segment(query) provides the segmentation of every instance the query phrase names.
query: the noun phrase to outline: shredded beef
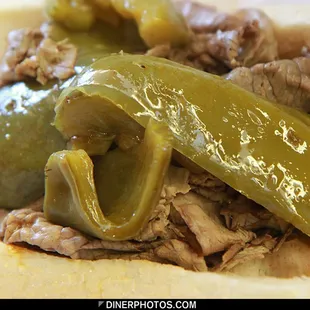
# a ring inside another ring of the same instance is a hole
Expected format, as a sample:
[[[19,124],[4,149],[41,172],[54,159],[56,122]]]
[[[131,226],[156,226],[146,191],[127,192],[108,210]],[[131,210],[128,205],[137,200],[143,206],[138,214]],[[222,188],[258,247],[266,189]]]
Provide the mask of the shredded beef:
[[[142,243],[131,241],[109,241],[99,240],[88,236],[74,229],[53,224],[46,220],[43,213],[27,208],[12,211],[8,214],[3,222],[3,226],[0,235],[5,243],[14,243],[25,242],[31,245],[37,246],[46,251],[56,252],[63,255],[77,258],[80,254],[79,251],[85,252],[94,250],[98,250],[126,252],[140,252],[149,250],[161,244],[160,242],[150,243]]]
[[[140,234],[133,239],[140,241],[151,241],[160,238],[164,239],[168,239],[179,236],[181,235],[176,226],[172,224],[168,218],[170,213],[171,202],[178,193],[182,193],[184,194],[190,191],[190,187],[188,183],[189,175],[189,171],[183,168],[179,168],[172,166],[170,166],[164,182],[164,184],[161,195],[161,199],[158,204],[154,210],[146,227],[142,230]]]
[[[161,57],[201,70],[220,75],[227,73],[230,69],[242,66],[248,67],[261,62],[268,62],[278,59],[278,48],[272,23],[268,16],[259,10],[251,9],[246,9],[238,11],[233,15],[218,13],[214,8],[184,0],[175,2],[177,7],[185,17],[193,32],[190,42],[186,47],[173,48],[169,45],[165,45],[157,46],[147,52],[146,55]]]
[[[238,228],[242,228],[246,230],[253,230],[253,231],[264,228],[268,228],[273,229],[279,231],[283,233],[287,230],[290,224],[273,214],[266,209],[245,197],[246,196],[239,195],[236,199],[232,200],[231,203],[221,209],[221,213],[225,218],[226,225],[229,229],[233,230],[237,230]]]
[[[301,56],[308,58],[310,58],[310,48],[308,46],[304,46],[302,49],[301,54]]]
[[[27,78],[35,78],[40,83],[44,85],[50,80],[55,78],[63,80],[68,78],[75,74],[74,68],[77,56],[77,51],[76,47],[65,40],[60,42],[56,42],[47,37],[40,29],[21,29],[10,32],[8,39],[8,48],[3,58],[0,68],[0,86],[13,82],[23,80]]]
[[[206,40],[206,35],[193,35],[191,41],[187,47],[181,48],[174,48],[167,44],[163,45],[156,46],[148,51],[145,55],[165,58],[177,62],[184,65],[208,72],[216,74],[226,74],[229,70],[226,66],[215,59],[208,53],[207,46],[208,40]]]
[[[250,38],[244,33],[244,42],[241,46],[242,49],[239,54],[238,58],[240,66],[250,67],[258,63],[269,62],[278,59],[278,45],[275,34],[272,21],[265,13],[257,9],[243,9],[236,12],[235,16],[237,17],[245,23],[245,25],[253,25],[257,24],[257,29],[251,31],[256,31],[254,36],[249,32]]]
[[[218,30],[225,31],[237,28],[241,23],[239,18],[234,15],[229,14],[220,12],[219,13],[215,7],[199,3],[189,0],[175,1],[175,6],[181,13],[185,18],[187,22],[191,29],[195,32],[204,32],[206,33],[215,32]]]
[[[16,243],[25,242],[31,245],[37,246],[46,251],[56,252],[63,255],[76,259],[86,259],[90,260],[101,259],[125,259],[129,260],[144,259],[156,262],[165,263],[172,262],[187,269],[199,271],[205,271],[207,268],[203,256],[199,256],[187,243],[177,240],[160,241],[151,243],[147,242],[123,241],[107,241],[95,239],[87,236],[75,230],[68,227],[62,227],[48,222],[44,217],[43,213],[35,211],[31,209],[22,209],[12,211],[5,218],[1,234],[4,243]]]
[[[226,249],[235,243],[251,241],[256,235],[252,232],[240,229],[235,232],[231,231],[224,226],[220,217],[220,210],[221,206],[219,204],[209,201],[203,197],[193,193],[189,193],[185,195],[178,195],[172,202],[174,207],[178,211],[190,230],[195,235],[203,254],[206,256]]]
[[[251,92],[253,92],[268,99],[268,100],[302,110],[306,112],[310,112],[310,58],[298,58],[291,60],[280,60],[262,64],[258,64],[250,68],[237,68],[230,72],[225,78]]]
[[[3,225],[4,220],[8,214],[9,212],[9,210],[4,209],[0,209],[0,235],[1,237],[1,233],[3,229],[2,225]]]
[[[49,223],[45,218],[43,213],[35,211],[31,209],[18,209],[10,212],[4,220],[0,234],[3,238],[3,242],[8,243],[12,243],[25,242],[31,245],[37,246],[46,251],[58,252],[60,254],[71,256],[89,241],[87,237],[73,229],[67,227],[63,227]]]
[[[147,260],[153,262],[165,264],[170,264],[172,263],[168,261],[159,257],[151,251],[147,252],[136,253],[118,252],[102,249],[87,250],[81,249],[75,255],[71,257],[75,259],[92,260],[109,259],[113,259],[130,260],[128,261],[137,260]]]
[[[238,249],[234,248],[233,250],[233,254],[228,252],[223,255],[223,260],[222,264],[214,269],[214,271],[227,271],[231,269],[240,264],[256,259],[263,259],[267,253],[271,253],[271,250],[275,247],[277,240],[270,238],[266,238],[262,243],[254,245],[250,244],[246,245],[242,250],[242,246]],[[237,251],[240,249],[242,251]]]
[[[165,243],[154,250],[157,256],[163,259],[167,260],[176,264],[177,265],[189,270],[200,271],[207,271],[207,267],[203,256],[199,255],[186,243],[179,240],[173,239],[165,242]]]
[[[32,203],[31,203],[24,208],[29,208],[35,211],[43,211],[44,197],[42,197],[40,198]]]
[[[222,203],[227,202],[231,199],[231,197],[235,192],[223,182],[208,172],[205,172],[200,174],[195,174],[191,173],[189,179],[189,183],[193,191],[203,196],[209,200],[216,202]]]
[[[275,248],[269,252],[265,249],[259,248],[256,252],[257,256],[256,258],[244,260],[238,264],[232,265],[226,269],[222,270],[226,272],[242,276],[251,276],[249,277],[265,276],[283,278],[288,278],[304,276],[310,276],[310,264],[309,260],[310,250],[310,238],[298,232],[292,235],[284,242],[279,250],[275,252]]]

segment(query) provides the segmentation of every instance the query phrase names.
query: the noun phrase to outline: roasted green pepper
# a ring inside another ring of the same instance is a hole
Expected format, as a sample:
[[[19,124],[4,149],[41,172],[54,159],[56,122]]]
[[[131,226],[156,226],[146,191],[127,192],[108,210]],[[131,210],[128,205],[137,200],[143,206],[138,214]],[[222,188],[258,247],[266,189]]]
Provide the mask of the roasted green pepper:
[[[37,199],[43,195],[44,191],[44,173],[43,169],[50,154],[65,147],[65,142],[59,133],[54,127],[50,125],[54,117],[55,98],[56,92],[50,84],[46,87],[39,87],[35,84],[26,84],[21,82],[12,86],[8,86],[0,89],[0,200],[0,208],[19,208]]]
[[[125,113],[140,124],[145,127],[150,118],[165,122],[173,133],[173,148],[232,187],[297,227],[305,233],[310,234],[310,196],[309,189],[310,169],[308,164],[310,136],[308,117],[300,113],[291,113],[286,109],[265,100],[219,77],[174,63],[168,60],[136,55],[113,55],[99,60],[74,79],[70,88],[64,91],[57,102],[55,124],[66,139],[81,132],[87,132],[87,128],[96,128],[97,133],[106,133],[106,128],[101,126],[103,106],[114,106],[119,108],[119,114]],[[79,119],[73,116],[81,115]]]
[[[144,52],[146,48],[139,35],[135,26],[129,22],[125,22],[121,27],[115,28],[109,25],[101,23],[97,23],[93,28],[86,32],[72,32],[57,23],[53,23],[52,26],[48,25],[46,31],[51,38],[56,41],[61,41],[65,39],[69,39],[69,42],[78,47],[78,53],[77,66],[86,66],[92,64],[97,59],[106,54],[123,51],[129,53]]]
[[[92,6],[88,4],[88,1],[84,0],[47,0],[46,3],[47,8],[47,12],[55,21],[63,24],[70,29],[80,31],[86,31],[90,29],[94,24],[96,18]]]
[[[145,132],[144,140],[138,145],[126,151],[115,149],[95,161],[94,176],[93,171],[93,163],[84,150],[68,151],[63,151],[55,153],[50,157],[46,166],[46,180],[44,206],[44,213],[47,219],[62,225],[74,227],[88,234],[102,239],[119,240],[125,240],[134,237],[146,224],[153,209],[159,201],[165,175],[170,162],[172,149],[171,144],[172,137],[167,126],[151,120]]]
[[[172,45],[181,45],[187,43],[189,36],[189,29],[183,17],[175,8],[172,1],[168,0],[110,0],[115,10],[124,18],[131,18],[135,20],[138,26],[140,35],[149,47],[161,44],[169,43]]]
[[[134,20],[139,30],[140,36],[149,47],[161,44],[169,43],[173,45],[180,45],[184,44],[188,41],[190,32],[186,23],[183,17],[175,8],[171,0],[166,0],[75,0],[49,0],[47,3],[47,12],[52,19],[64,25],[70,29],[81,31],[88,31],[94,25],[95,21],[99,19],[115,26],[119,26],[123,20]]]
[[[44,167],[51,153],[64,149],[66,144],[58,131],[51,124],[54,119],[54,106],[61,89],[66,87],[70,81],[63,82],[52,81],[44,87],[34,82],[20,82],[14,85],[0,88],[0,208],[20,208],[40,197],[44,194]],[[98,58],[108,53],[117,52],[121,50],[132,51],[139,46],[139,37],[129,30],[121,29],[114,33],[112,38],[110,26],[105,25],[87,33],[72,34],[56,24],[49,27],[49,36],[57,41],[67,38],[78,47],[78,58],[76,70],[78,72]],[[89,137],[87,140],[73,139],[71,144],[73,148],[89,145],[89,153],[94,148],[92,143],[88,143]],[[101,142],[105,139],[106,147],[101,143],[96,149],[96,153],[104,153],[111,143],[107,137],[101,137]],[[130,37],[134,40],[129,42]],[[96,136],[97,142],[100,137]]]

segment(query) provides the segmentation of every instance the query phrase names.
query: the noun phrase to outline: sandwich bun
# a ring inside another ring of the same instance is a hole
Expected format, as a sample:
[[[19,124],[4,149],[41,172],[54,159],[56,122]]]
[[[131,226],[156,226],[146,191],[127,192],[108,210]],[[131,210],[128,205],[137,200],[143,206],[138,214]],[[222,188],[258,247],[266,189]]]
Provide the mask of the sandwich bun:
[[[13,245],[6,245],[0,241],[0,298],[168,298],[305,298],[310,297],[310,278],[302,277],[287,279],[283,279],[267,277],[244,277],[240,276],[207,272],[203,273],[188,271],[176,266],[153,263],[146,261],[100,260],[96,261],[74,260]],[[277,34],[281,47],[280,54],[290,57],[295,55],[305,43],[310,30],[310,4],[298,4],[297,0],[293,6],[291,1],[281,1],[281,5],[271,4],[278,2],[269,0],[267,4],[263,1],[218,1],[216,3],[220,10],[233,10],[240,7],[257,7],[263,10],[275,21]],[[42,7],[45,0],[12,0],[0,2],[0,56],[5,50],[5,39],[9,30],[25,27],[39,26],[44,19]],[[213,3],[206,0],[200,2]]]

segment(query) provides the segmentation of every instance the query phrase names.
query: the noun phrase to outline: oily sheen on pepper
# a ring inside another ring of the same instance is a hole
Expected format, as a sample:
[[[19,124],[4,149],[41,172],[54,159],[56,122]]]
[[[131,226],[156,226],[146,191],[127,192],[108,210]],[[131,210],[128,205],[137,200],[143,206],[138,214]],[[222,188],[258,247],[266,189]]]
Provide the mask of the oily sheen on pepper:
[[[112,111],[118,108],[119,113],[114,115],[115,120],[118,114],[120,120],[127,116],[144,127],[152,119],[165,123],[169,127],[173,137],[173,148],[241,193],[260,204],[306,233],[310,235],[310,205],[309,185],[310,169],[308,164],[310,136],[308,117],[298,111],[291,114],[291,110],[269,102],[219,77],[171,62],[167,60],[144,56],[123,54],[105,57],[94,63],[75,78],[71,86],[62,93],[56,105],[55,125],[66,139],[92,132],[108,134],[114,133],[104,120],[107,114],[101,113],[111,107]]]

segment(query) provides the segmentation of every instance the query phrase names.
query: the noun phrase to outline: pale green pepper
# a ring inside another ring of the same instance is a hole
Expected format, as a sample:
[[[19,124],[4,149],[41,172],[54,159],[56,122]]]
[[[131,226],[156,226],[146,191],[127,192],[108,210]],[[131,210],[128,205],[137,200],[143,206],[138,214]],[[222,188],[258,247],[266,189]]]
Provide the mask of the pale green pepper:
[[[55,124],[58,130],[67,138],[87,132],[88,128],[96,129],[97,133],[108,133],[106,126],[101,126],[106,115],[100,112],[115,107],[119,109],[119,115],[126,114],[145,128],[150,118],[166,123],[173,134],[173,148],[241,193],[265,207],[275,214],[294,225],[305,233],[310,234],[310,195],[309,190],[310,168],[308,164],[310,137],[308,117],[300,113],[292,113],[287,109],[269,102],[243,89],[220,77],[177,64],[168,60],[136,55],[113,55],[99,60],[79,75],[68,89],[64,91],[57,102]]]
[[[55,102],[62,89],[69,85],[70,81],[58,81],[54,80],[44,87],[33,81],[21,82],[0,88],[0,208],[21,208],[44,195],[44,167],[49,157],[52,153],[66,148],[64,139],[52,124],[55,115],[54,110]],[[79,72],[85,67],[104,55],[122,50],[130,52],[143,47],[138,35],[133,28],[120,28],[112,33],[109,25],[103,25],[87,33],[71,33],[54,23],[49,29],[49,36],[57,42],[66,38],[78,48],[78,57],[75,70]],[[102,154],[109,148],[113,139],[101,136],[92,137],[92,143],[88,143],[89,137],[85,140],[78,138],[71,140],[70,146],[74,149],[89,145],[88,152],[92,152],[94,141],[100,139],[100,144],[94,152]],[[101,143],[106,142],[105,146]]]
[[[62,151],[52,154],[46,166],[46,172],[44,208],[45,217],[52,222],[66,226],[70,226],[91,235],[102,239],[117,240],[124,240],[129,239],[137,235],[147,222],[154,208],[159,200],[166,172],[170,163],[172,149],[171,144],[171,134],[166,126],[151,120],[145,132],[144,140],[138,145],[126,151],[115,149],[95,161],[95,168],[93,173],[93,163],[84,150],[68,151]]]
[[[190,32],[186,22],[182,15],[177,11],[172,1],[168,0],[73,0],[48,0],[47,5],[47,12],[53,20],[62,24],[71,30],[82,31],[89,31],[95,24],[96,20],[100,20],[112,25],[117,29],[125,20],[133,20],[137,26],[141,37],[149,48],[161,44],[182,45],[188,43]]]

